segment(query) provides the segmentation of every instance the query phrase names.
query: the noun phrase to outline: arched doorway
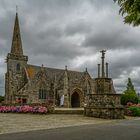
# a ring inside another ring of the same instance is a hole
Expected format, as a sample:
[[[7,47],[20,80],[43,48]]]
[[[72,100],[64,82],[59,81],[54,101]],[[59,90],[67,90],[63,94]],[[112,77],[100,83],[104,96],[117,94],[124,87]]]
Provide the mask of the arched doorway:
[[[71,97],[71,107],[80,107],[80,97],[78,93],[76,92],[74,92]]]

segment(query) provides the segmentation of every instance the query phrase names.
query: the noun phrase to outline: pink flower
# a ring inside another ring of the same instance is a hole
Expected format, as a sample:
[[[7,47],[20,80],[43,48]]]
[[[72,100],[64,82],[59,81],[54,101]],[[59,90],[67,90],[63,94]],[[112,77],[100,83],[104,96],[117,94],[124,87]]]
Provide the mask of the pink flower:
[[[46,107],[40,106],[34,106],[34,107],[27,105],[23,105],[25,106],[0,106],[0,112],[7,113],[7,112],[11,112],[15,113],[13,112],[22,113],[39,113],[44,114],[42,113],[47,113],[47,111],[48,111]]]
[[[128,106],[132,106],[134,104],[132,102],[128,102],[127,105]]]

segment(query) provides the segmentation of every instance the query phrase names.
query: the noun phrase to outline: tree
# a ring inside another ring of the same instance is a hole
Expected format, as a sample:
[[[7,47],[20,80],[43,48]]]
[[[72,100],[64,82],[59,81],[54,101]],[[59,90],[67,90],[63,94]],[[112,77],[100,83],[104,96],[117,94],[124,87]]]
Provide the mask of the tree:
[[[136,26],[140,25],[140,0],[114,0],[114,2],[115,2],[120,6],[119,15],[120,13],[123,17],[124,15],[124,23],[131,24],[134,26]]]
[[[128,92],[132,94],[136,94],[136,92],[132,83],[131,78],[128,78],[127,88],[126,86],[127,90],[124,92]]]
[[[124,92],[124,93],[121,97],[121,104],[125,105],[129,102],[131,102],[137,104],[138,102],[138,97],[135,90],[131,80],[132,79],[128,78],[128,81],[126,89]]]
[[[0,96],[0,104],[3,100],[4,102],[4,96]]]

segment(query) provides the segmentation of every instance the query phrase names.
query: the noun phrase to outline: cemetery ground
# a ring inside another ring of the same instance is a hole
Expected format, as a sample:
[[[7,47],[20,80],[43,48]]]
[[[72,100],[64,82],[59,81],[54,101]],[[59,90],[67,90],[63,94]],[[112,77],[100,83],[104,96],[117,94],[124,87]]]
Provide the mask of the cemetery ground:
[[[123,120],[109,120],[96,118],[90,117],[86,117],[82,115],[75,115],[65,114],[67,115],[61,114],[24,114],[16,113],[18,114],[10,113],[0,113],[0,134],[11,133],[22,132],[26,132],[36,130],[42,130],[56,128],[74,126],[78,126],[94,124],[96,125],[97,124],[114,123],[122,121],[125,121]],[[134,119],[134,117],[126,117],[126,119],[124,120]]]

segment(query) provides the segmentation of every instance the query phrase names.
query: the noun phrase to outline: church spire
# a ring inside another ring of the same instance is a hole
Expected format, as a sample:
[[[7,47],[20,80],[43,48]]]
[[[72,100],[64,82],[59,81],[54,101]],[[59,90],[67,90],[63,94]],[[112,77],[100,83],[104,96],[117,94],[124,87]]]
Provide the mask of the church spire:
[[[19,22],[17,10],[16,10],[15,25],[14,26],[13,37],[11,49],[11,53],[17,55],[21,55],[19,56],[23,55],[22,44],[20,32]]]

